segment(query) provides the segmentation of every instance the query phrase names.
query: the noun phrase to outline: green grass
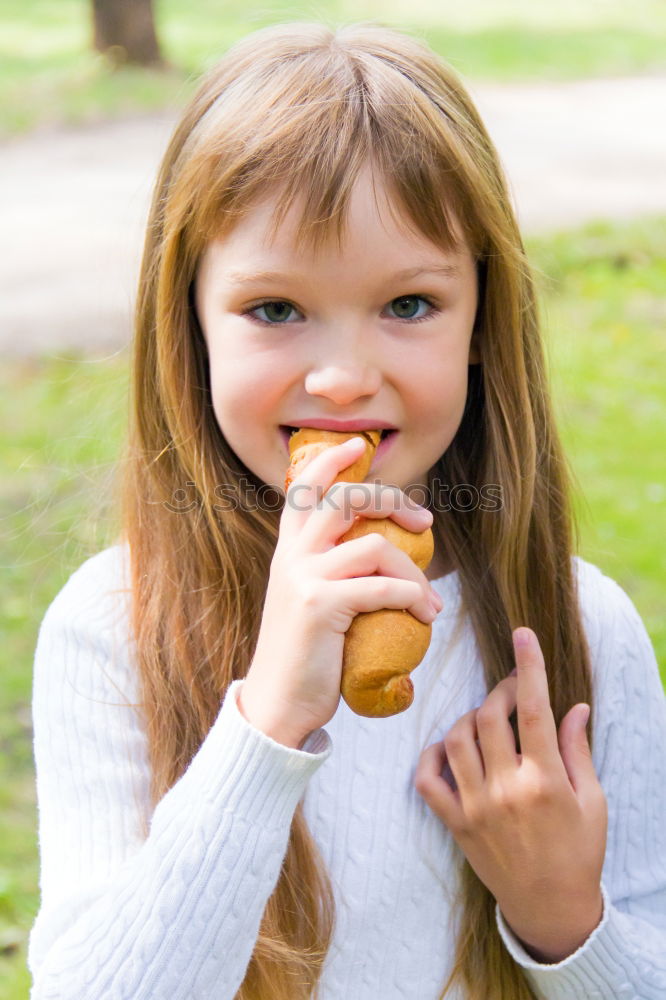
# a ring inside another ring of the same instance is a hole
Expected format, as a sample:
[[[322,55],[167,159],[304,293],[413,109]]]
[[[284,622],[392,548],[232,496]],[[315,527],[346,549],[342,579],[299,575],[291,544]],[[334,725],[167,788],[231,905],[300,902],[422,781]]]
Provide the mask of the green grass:
[[[163,52],[171,68],[167,72],[127,68],[116,71],[104,57],[91,51],[90,0],[0,0],[0,134],[17,134],[39,125],[88,122],[110,117],[181,105],[192,91],[197,74],[216,59],[238,38],[260,27],[281,21],[316,20],[338,23],[374,18],[419,33],[466,78],[501,80],[560,80],[580,77],[652,72],[666,69],[666,5],[656,0],[636,0],[632,5],[603,0],[592,6],[568,1],[555,6],[521,0],[470,0],[464,5],[432,0],[330,0],[316,3],[293,4],[272,0],[255,7],[238,0],[221,5],[215,0],[201,0],[187,5],[180,0],[156,0],[156,19]]]
[[[115,533],[112,482],[114,462],[122,437],[127,401],[127,351],[106,360],[80,358],[5,362],[0,377],[0,502],[4,531],[0,542],[3,571],[0,598],[5,613],[0,651],[0,883],[0,997],[23,1000],[29,996],[25,957],[27,935],[38,906],[36,823],[30,720],[31,668],[38,627],[47,606],[73,570],[89,555],[109,544]],[[665,415],[666,351],[663,343],[666,223],[666,218],[625,224],[599,224],[526,244],[537,269],[555,399],[566,447],[583,492],[577,499],[582,531],[581,554],[618,581],[633,599],[653,640],[666,687],[666,624],[663,615],[664,552],[658,541],[666,535],[662,429]]]
[[[31,742],[31,670],[38,625],[48,604],[76,565],[107,542],[112,531],[111,484],[114,458],[121,435],[127,379],[126,356],[100,362],[82,360],[5,362],[0,373],[0,425],[3,429],[0,445],[0,513],[3,529],[0,556],[2,562],[0,668],[0,963],[0,996],[12,1000],[28,997],[29,979],[25,964],[27,932],[34,919],[37,903],[36,815]]]
[[[666,313],[663,291],[666,281],[666,218],[624,224],[598,223],[587,227],[574,237],[569,233],[526,243],[542,271],[543,309],[552,374],[553,391],[564,439],[580,488],[577,504],[581,533],[581,554],[619,582],[633,598],[652,637],[666,685],[666,623],[663,612],[663,587],[666,576],[666,554],[659,540],[666,537],[666,489],[663,460],[663,429],[666,419],[666,346],[663,335]]]

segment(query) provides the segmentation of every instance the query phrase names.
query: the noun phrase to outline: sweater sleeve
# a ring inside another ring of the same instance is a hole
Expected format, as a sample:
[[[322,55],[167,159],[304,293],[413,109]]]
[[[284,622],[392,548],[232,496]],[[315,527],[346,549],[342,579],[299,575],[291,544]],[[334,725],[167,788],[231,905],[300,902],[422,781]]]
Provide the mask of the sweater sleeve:
[[[592,629],[591,649],[597,701],[593,761],[608,804],[608,837],[602,878],[603,916],[598,926],[576,952],[554,965],[538,963],[525,951],[496,906],[496,921],[504,943],[516,962],[523,968],[539,1000],[664,1000],[666,996],[666,699],[651,641],[633,603],[619,586],[596,570],[598,581],[597,627]]]
[[[39,827],[41,905],[29,939],[28,962],[33,981],[31,1000],[145,1000],[168,996],[172,1000],[232,1000],[245,976],[267,900],[275,888],[286,849],[293,815],[310,778],[332,753],[326,730],[315,730],[298,750],[277,743],[245,721],[235,701],[242,681],[232,682],[213,726],[187,769],[149,815],[149,772],[145,734],[138,717],[128,645],[118,640],[117,600],[99,590],[100,552],[74,574],[46,612],[38,636],[33,679],[33,721]]]

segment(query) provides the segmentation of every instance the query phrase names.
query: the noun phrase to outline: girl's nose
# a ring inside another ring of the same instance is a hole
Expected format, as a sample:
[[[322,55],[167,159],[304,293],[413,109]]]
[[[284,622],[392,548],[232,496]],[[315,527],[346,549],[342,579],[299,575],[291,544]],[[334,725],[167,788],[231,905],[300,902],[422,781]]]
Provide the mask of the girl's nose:
[[[381,377],[379,369],[375,366],[364,363],[360,363],[356,365],[329,365],[309,371],[305,381],[305,389],[310,395],[324,396],[340,406],[347,405],[360,397],[371,396],[377,393],[381,384]]]

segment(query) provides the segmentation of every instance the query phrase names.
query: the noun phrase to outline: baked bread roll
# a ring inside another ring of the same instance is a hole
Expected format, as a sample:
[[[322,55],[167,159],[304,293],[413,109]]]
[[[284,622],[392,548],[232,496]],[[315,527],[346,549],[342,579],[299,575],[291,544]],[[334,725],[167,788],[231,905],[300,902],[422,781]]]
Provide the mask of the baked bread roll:
[[[346,633],[343,654],[341,694],[350,709],[362,716],[375,718],[388,717],[406,710],[413,702],[413,685],[409,675],[422,660],[430,644],[433,627],[422,622],[405,609],[381,609],[356,615]],[[285,493],[307,463],[325,448],[340,444],[354,437],[366,438],[366,451],[337,476],[334,482],[363,482],[370,469],[381,435],[380,431],[342,432],[309,428],[301,428],[292,434],[289,444],[291,461],[285,477]],[[353,525],[339,540],[338,544],[372,532],[381,533],[399,548],[408,553],[419,568],[425,570],[433,558],[434,544],[432,530],[428,528],[421,532],[412,532],[399,525],[391,518],[366,518],[360,514]]]

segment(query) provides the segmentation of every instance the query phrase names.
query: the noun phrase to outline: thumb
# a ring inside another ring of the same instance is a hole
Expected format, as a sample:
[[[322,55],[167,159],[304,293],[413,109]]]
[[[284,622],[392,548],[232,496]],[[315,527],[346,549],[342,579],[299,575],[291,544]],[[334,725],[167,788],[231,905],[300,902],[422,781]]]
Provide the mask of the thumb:
[[[558,735],[558,742],[561,756],[571,783],[577,792],[589,777],[596,777],[586,727],[590,712],[590,706],[583,703],[575,706],[566,714],[561,723]]]

